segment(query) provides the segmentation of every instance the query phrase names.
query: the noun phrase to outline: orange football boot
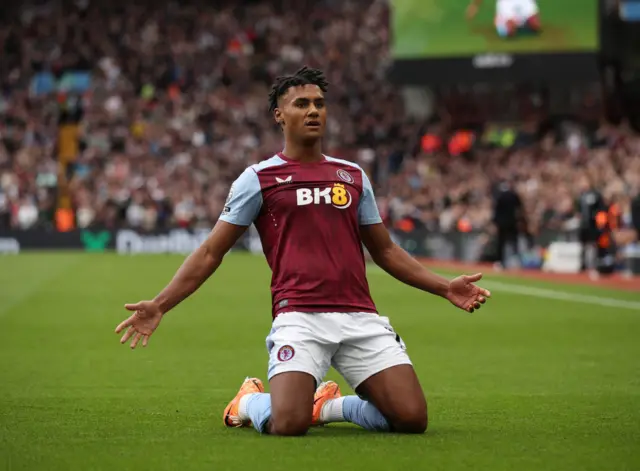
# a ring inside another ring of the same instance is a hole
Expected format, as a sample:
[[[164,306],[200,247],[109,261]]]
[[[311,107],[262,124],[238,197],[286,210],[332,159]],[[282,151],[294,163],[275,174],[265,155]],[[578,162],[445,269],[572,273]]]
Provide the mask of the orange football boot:
[[[231,402],[227,406],[224,411],[223,420],[224,425],[228,427],[237,427],[250,426],[251,424],[250,420],[244,421],[239,417],[239,409],[240,399],[247,394],[258,393],[264,393],[264,387],[261,380],[257,378],[251,378],[247,377],[242,384],[237,394]]]
[[[320,384],[315,392],[314,399],[312,421],[313,426],[323,425],[320,419],[322,408],[328,400],[336,399],[342,396],[338,384],[332,381],[328,381]]]

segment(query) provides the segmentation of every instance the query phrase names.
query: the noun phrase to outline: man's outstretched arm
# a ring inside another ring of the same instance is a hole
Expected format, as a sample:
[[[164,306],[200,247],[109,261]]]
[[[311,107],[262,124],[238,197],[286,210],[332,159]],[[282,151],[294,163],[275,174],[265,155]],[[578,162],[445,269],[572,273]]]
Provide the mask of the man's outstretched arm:
[[[451,281],[432,272],[392,241],[386,227],[381,223],[365,225],[360,227],[362,241],[376,264],[392,276],[405,284],[442,297],[448,300],[458,307],[472,313],[482,305],[490,295],[489,291],[485,290],[474,285],[473,282],[478,281],[482,275],[478,274],[471,276],[461,276]]]
[[[260,185],[256,172],[251,168],[247,168],[232,185],[223,212],[211,233],[204,243],[186,259],[170,283],[154,300],[162,312],[166,313],[199,288],[215,271],[220,265],[224,256],[232,247],[256,218],[262,204],[262,199]]]
[[[116,334],[126,330],[121,339],[121,344],[133,337],[130,347],[134,348],[142,338],[142,345],[146,346],[149,338],[158,326],[164,315],[198,289],[219,267],[224,257],[255,219],[261,207],[262,201],[260,186],[257,175],[252,168],[248,168],[233,184],[219,220],[205,242],[185,260],[168,285],[152,301],[143,301],[133,304],[126,304],[125,309],[134,313],[116,327]]]
[[[121,339],[121,344],[131,339],[131,348],[135,348],[141,339],[143,346],[147,346],[149,338],[157,328],[165,314],[198,289],[215,271],[220,265],[224,256],[244,232],[247,226],[236,225],[219,220],[205,242],[187,257],[168,285],[152,301],[142,301],[132,304],[125,304],[125,309],[134,313],[116,327],[116,334],[125,331]]]

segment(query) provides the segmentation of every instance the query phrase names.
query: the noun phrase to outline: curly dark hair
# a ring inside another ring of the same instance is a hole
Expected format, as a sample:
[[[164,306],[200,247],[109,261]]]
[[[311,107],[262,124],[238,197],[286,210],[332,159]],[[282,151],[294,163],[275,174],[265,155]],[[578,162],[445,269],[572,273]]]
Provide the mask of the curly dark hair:
[[[318,86],[323,92],[327,91],[329,83],[327,81],[322,71],[304,66],[292,75],[283,76],[277,77],[275,82],[272,86],[269,96],[269,110],[272,114],[276,107],[278,99],[286,93],[289,88],[309,84]]]

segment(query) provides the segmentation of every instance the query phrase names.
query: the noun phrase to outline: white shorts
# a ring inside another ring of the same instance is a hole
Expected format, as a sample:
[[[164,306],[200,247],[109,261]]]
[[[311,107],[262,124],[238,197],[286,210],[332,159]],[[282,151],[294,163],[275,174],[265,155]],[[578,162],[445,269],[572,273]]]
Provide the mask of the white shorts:
[[[266,340],[269,357],[268,378],[286,372],[304,372],[313,376],[317,384],[321,383],[332,365],[354,389],[368,378],[381,371],[394,366],[404,364],[411,364],[404,342],[391,326],[388,318],[369,313],[312,313],[290,312],[279,315],[274,321],[271,331]]]
[[[509,21],[513,21],[518,27],[522,27],[528,19],[538,14],[539,10],[535,0],[511,0],[503,1],[499,0],[497,4],[495,23],[497,28],[505,27]]]

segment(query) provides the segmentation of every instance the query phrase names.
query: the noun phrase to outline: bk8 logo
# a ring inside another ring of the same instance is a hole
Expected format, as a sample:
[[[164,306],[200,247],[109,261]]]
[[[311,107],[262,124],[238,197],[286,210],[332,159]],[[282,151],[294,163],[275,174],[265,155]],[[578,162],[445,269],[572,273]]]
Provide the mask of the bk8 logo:
[[[322,204],[330,204],[339,209],[346,209],[352,204],[352,197],[348,190],[341,183],[335,183],[333,187],[327,188],[315,188],[311,189],[305,188],[300,188],[296,190],[297,206],[303,206],[313,204],[317,205]]]

